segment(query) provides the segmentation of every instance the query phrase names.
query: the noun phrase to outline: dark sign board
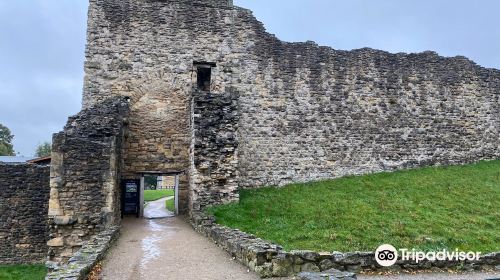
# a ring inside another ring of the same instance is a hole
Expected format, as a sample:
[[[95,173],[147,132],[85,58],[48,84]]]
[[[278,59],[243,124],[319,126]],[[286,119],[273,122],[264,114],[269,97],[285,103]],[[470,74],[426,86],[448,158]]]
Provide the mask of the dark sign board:
[[[122,215],[133,214],[139,216],[140,208],[140,180],[122,180],[121,184],[122,186]]]

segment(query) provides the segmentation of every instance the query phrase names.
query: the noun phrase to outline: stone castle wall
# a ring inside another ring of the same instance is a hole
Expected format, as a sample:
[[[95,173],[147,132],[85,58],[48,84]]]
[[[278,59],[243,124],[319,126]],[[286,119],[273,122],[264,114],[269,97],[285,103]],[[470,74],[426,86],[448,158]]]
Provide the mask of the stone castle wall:
[[[57,263],[65,262],[84,245],[86,241],[103,231],[120,223],[121,219],[121,190],[120,185],[122,161],[123,140],[126,136],[126,127],[128,112],[128,103],[123,97],[115,97],[104,101],[93,107],[82,111],[77,115],[69,118],[68,122],[63,131],[54,135],[52,153],[49,210],[50,241],[48,241],[50,261]]]
[[[210,92],[213,96],[238,93],[237,149],[235,155],[237,171],[227,176],[241,187],[256,187],[337,177],[345,175],[435,164],[455,164],[499,157],[499,109],[500,71],[482,68],[463,57],[443,58],[432,52],[417,54],[395,54],[369,49],[341,51],[311,43],[285,43],[267,33],[250,11],[232,6],[231,1],[90,0],[86,71],[83,105],[89,107],[111,96],[127,96],[131,99],[130,135],[125,144],[124,161],[124,176],[133,177],[142,171],[187,170],[181,181],[181,203],[195,205],[197,200],[209,197],[197,195],[209,189],[220,194],[235,193],[234,184],[221,185],[218,176],[204,176],[204,165],[191,165],[190,160],[206,156],[202,150],[197,150],[191,106],[199,93],[196,89],[197,72],[193,62],[214,62]],[[214,123],[215,131],[221,127]],[[190,187],[190,198],[186,197]]]
[[[48,220],[47,216],[49,195],[50,191],[49,183],[50,173],[50,168],[46,166],[30,165],[26,164],[10,165],[0,164],[0,264],[43,263],[46,259],[48,248],[46,243],[49,235],[48,230]]]
[[[228,28],[238,15],[233,9],[230,1],[126,1],[116,0],[108,1],[90,0],[88,39],[86,54],[83,106],[88,108],[111,96],[126,96],[130,98],[130,113],[129,136],[125,144],[123,176],[127,178],[137,178],[142,171],[178,171],[184,173],[180,178],[180,190],[179,199],[181,211],[188,208],[190,198],[188,192],[189,186],[198,179],[190,177],[190,151],[192,135],[191,110],[193,84],[196,84],[196,71],[193,61],[216,61],[217,65],[212,74],[213,78],[212,91],[218,94],[226,92],[225,87],[238,82],[239,74],[229,75],[238,63],[235,59],[247,53],[246,46],[236,46],[241,40],[235,40],[234,36],[239,32],[237,28]],[[239,48],[240,55],[232,51]],[[199,186],[201,193],[205,186]]]
[[[214,94],[198,92],[194,95],[193,116],[193,131],[192,164],[191,175],[192,173],[191,197],[193,202],[192,210],[197,211],[209,206],[238,200],[238,166],[237,151],[238,143],[237,136],[239,115],[238,108],[238,95],[235,91],[222,94]]]
[[[466,163],[484,159],[494,159],[500,157],[499,140],[499,122],[500,71],[481,68],[463,57],[443,58],[432,52],[417,54],[391,54],[377,50],[364,49],[346,52],[318,46],[312,43],[298,44],[288,44],[263,35],[255,38],[262,61],[256,74],[254,88],[250,91],[241,90],[241,106],[239,159],[240,185],[246,187],[269,185],[282,185],[290,182],[315,180],[371,172],[421,166]]]

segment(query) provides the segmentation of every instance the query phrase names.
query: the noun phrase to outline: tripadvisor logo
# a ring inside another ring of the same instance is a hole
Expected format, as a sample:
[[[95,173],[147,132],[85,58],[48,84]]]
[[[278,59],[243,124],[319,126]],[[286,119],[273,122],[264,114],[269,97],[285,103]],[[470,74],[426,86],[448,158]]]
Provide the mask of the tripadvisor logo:
[[[453,251],[444,250],[436,252],[425,252],[413,250],[403,249],[398,250],[393,246],[388,244],[384,244],[377,248],[375,254],[375,258],[378,264],[384,267],[388,267],[394,265],[397,261],[399,255],[401,260],[406,261],[413,261],[417,263],[427,260],[430,261],[466,261],[464,260],[472,261],[476,261],[480,259],[481,252],[461,252],[457,249]]]
[[[387,244],[384,244],[377,248],[376,252],[375,253],[375,258],[378,264],[384,267],[388,267],[394,265],[396,262],[398,258],[398,253],[396,249],[396,248],[391,245]]]

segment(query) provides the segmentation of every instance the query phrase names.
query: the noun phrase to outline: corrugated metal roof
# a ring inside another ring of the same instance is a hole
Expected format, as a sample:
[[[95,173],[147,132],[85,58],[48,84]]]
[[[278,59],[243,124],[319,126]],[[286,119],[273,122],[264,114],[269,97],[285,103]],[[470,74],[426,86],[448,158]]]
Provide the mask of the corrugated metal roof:
[[[34,157],[13,156],[0,156],[0,162],[7,163],[25,163],[30,160],[34,159]]]
[[[41,157],[32,159],[27,161],[28,163],[32,163],[36,164],[41,163],[50,163],[51,161],[51,156],[47,156],[45,157]]]

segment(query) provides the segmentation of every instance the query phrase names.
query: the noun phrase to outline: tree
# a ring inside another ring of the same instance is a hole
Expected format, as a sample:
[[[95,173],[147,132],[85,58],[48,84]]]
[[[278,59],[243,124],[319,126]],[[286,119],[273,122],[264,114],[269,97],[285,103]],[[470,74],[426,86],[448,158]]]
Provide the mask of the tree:
[[[13,148],[12,141],[14,137],[11,133],[11,131],[5,126],[1,124],[0,125],[0,156],[14,156],[15,152]]]
[[[52,145],[50,142],[45,142],[43,143],[38,145],[38,146],[36,149],[36,154],[34,154],[38,157],[46,157],[51,155]]]
[[[157,176],[145,176],[145,186],[147,189],[154,190],[157,188]]]

